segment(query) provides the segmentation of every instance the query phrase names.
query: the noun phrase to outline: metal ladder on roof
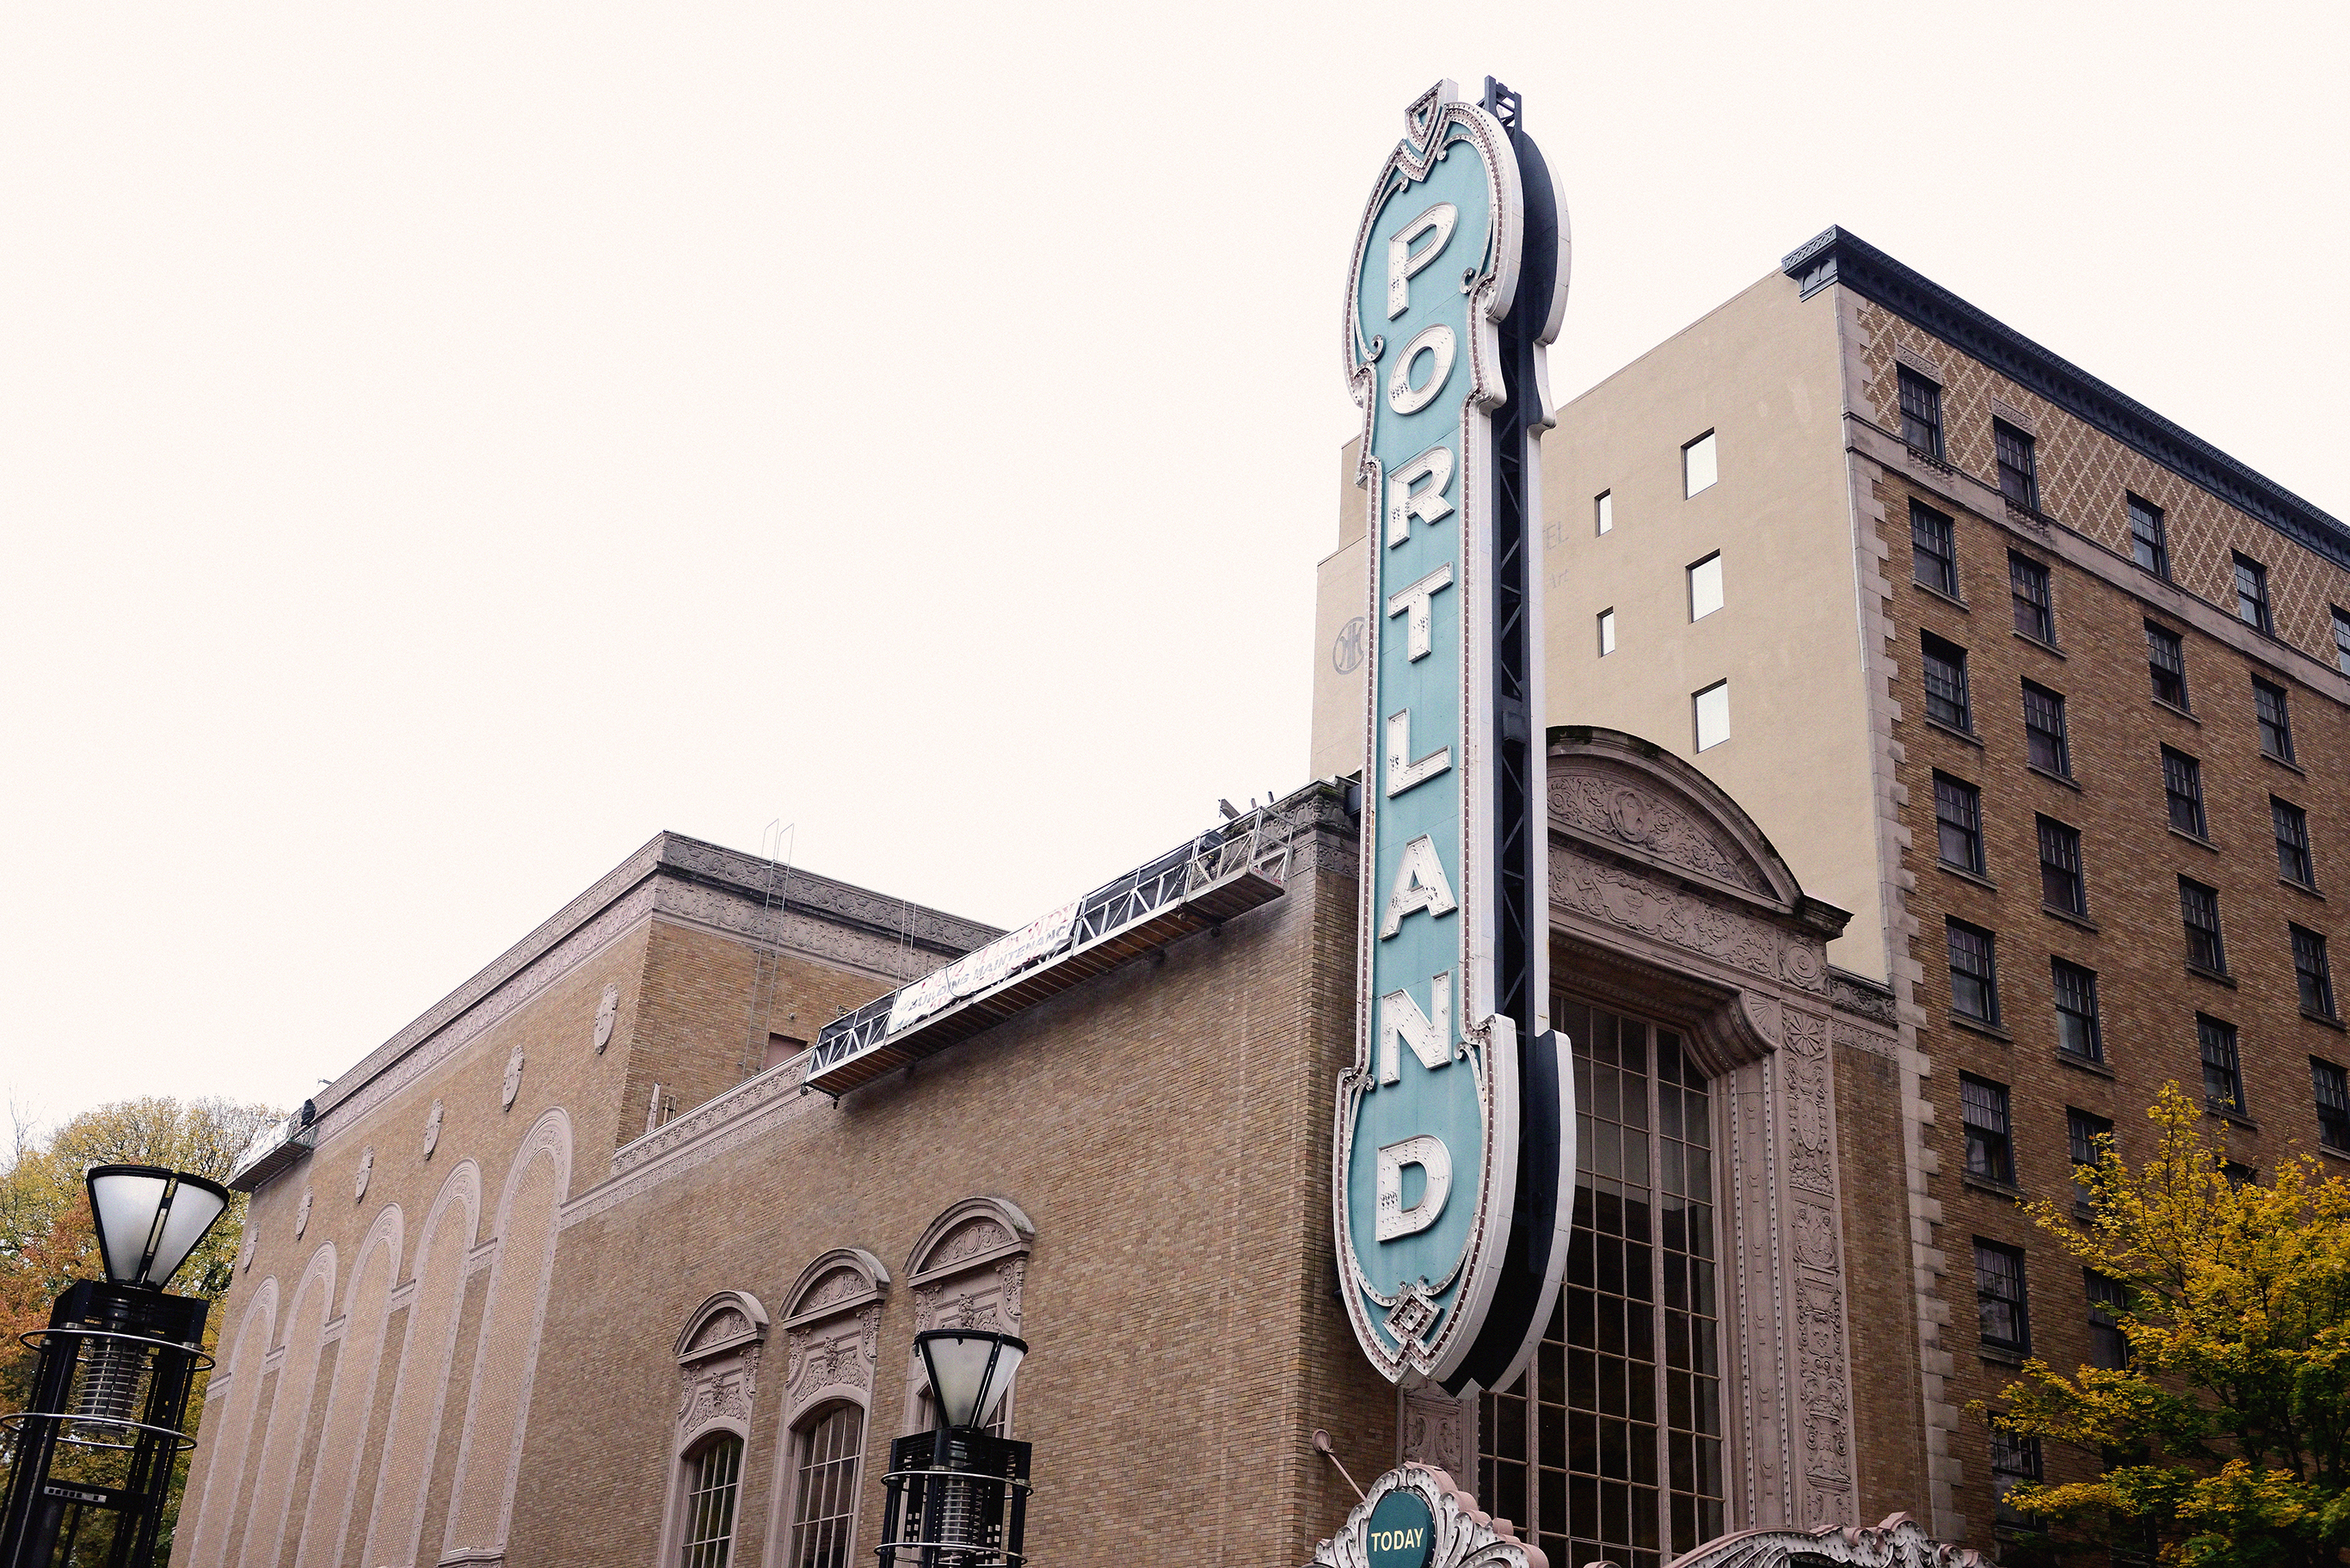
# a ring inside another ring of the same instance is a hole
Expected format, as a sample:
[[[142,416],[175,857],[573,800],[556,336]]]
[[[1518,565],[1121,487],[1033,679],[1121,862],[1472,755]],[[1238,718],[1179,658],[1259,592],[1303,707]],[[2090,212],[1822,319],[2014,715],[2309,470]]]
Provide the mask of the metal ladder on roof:
[[[785,824],[778,818],[770,822],[763,834],[762,852],[765,861],[758,929],[754,935],[754,972],[746,1025],[746,1040],[737,1078],[749,1078],[764,1070],[771,1033],[770,1022],[780,958],[780,922],[786,905],[796,824]]]

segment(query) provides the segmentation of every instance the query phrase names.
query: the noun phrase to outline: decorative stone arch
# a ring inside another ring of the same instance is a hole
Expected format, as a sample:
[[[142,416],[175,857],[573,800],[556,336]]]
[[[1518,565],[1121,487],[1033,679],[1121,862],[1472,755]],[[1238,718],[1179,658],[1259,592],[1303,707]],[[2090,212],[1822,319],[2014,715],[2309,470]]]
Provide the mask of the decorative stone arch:
[[[390,1401],[361,1556],[364,1563],[411,1562],[418,1552],[429,1486],[435,1464],[459,1326],[469,1259],[480,1224],[483,1186],[479,1165],[469,1157],[451,1169],[435,1195],[408,1262],[408,1279],[393,1295],[391,1310],[405,1312]]]
[[[328,1389],[295,1556],[296,1568],[330,1568],[340,1560],[351,1521],[361,1452],[380,1370],[390,1299],[402,1261],[405,1218],[397,1203],[382,1210],[355,1252],[343,1293],[341,1343]]]
[[[1021,1335],[1024,1276],[1035,1227],[1017,1205],[1002,1197],[973,1196],[951,1206],[931,1221],[909,1255],[906,1272],[915,1305],[915,1332],[957,1325]],[[927,1377],[910,1342],[903,1428],[909,1433],[927,1429]],[[1003,1415],[1008,1427],[1012,1404],[1007,1399]]]
[[[681,1550],[694,1455],[715,1438],[730,1437],[742,1445],[747,1460],[760,1362],[771,1319],[762,1302],[747,1292],[731,1290],[715,1293],[690,1315],[671,1345],[681,1373],[681,1396],[666,1467],[670,1478],[662,1514],[661,1563],[678,1562]],[[743,1512],[739,1504],[743,1480],[738,1468],[735,1526],[739,1542]]]
[[[811,1441],[810,1428],[835,1406],[854,1406],[863,1443],[869,1444],[880,1321],[892,1282],[888,1269],[875,1254],[859,1248],[843,1247],[821,1254],[804,1268],[785,1298],[785,1373],[768,1510],[767,1562],[783,1561],[802,1507],[797,1491],[803,1444]],[[849,1561],[855,1559],[853,1540],[849,1544]]]
[[[279,1563],[308,1432],[317,1370],[337,1298],[339,1258],[331,1241],[315,1249],[281,1323],[281,1342],[262,1366],[275,1373],[275,1388],[268,1390],[265,1430],[248,1498],[238,1561],[251,1568],[273,1568]]]
[[[197,1454],[203,1467],[202,1487],[189,1486],[196,1501],[182,1515],[193,1520],[188,1560],[198,1568],[214,1568],[225,1561],[226,1539],[242,1503],[265,1363],[275,1335],[280,1284],[274,1275],[265,1277],[255,1292],[241,1320],[222,1368],[209,1381]]]

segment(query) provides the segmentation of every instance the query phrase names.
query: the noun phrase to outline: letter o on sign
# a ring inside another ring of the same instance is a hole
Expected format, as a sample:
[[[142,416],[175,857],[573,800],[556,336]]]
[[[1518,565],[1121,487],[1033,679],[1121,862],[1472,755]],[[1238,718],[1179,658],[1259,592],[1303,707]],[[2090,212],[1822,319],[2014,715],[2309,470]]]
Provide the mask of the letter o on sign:
[[[1388,393],[1391,408],[1399,414],[1411,414],[1430,404],[1446,386],[1456,355],[1456,337],[1451,327],[1439,324],[1426,327],[1406,343],[1390,376]],[[1415,384],[1413,378],[1416,364],[1424,355],[1431,360],[1425,379]]]
[[[1365,1559],[1369,1568],[1426,1568],[1431,1559],[1433,1544],[1433,1518],[1426,1501],[1415,1490],[1400,1488],[1386,1493],[1373,1509],[1365,1535]]]

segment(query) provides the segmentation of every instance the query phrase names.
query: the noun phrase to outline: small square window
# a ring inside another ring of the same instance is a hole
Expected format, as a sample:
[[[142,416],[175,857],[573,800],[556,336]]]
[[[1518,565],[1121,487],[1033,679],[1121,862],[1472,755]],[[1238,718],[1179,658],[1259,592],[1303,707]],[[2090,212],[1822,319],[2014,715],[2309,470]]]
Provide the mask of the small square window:
[[[1962,1074],[1960,1080],[1962,1113],[1966,1142],[1966,1171],[1970,1176],[2007,1187],[2016,1182],[2009,1111],[2009,1092],[2007,1086]]]
[[[2168,579],[2169,568],[2163,511],[2134,494],[2127,497],[2133,558],[2137,566],[2159,578]]]
[[[2128,1365],[2128,1343],[2120,1324],[2128,1311],[2127,1289],[2117,1282],[2093,1270],[2084,1270],[2092,1365],[2104,1369],[2121,1370]]]
[[[2162,747],[2161,759],[2168,821],[2172,828],[2199,839],[2208,838],[2204,805],[2199,778],[2199,762],[2170,747]]]
[[[2189,963],[2215,973],[2225,973],[2225,960],[2216,890],[2181,876],[2178,884]]]
[[[2337,1017],[2332,988],[2325,937],[2297,925],[2289,925],[2300,1005],[2303,1012],[2332,1021]]]
[[[1698,752],[1703,752],[1730,739],[1730,702],[1727,681],[1723,680],[1692,694]]]
[[[1928,632],[1921,634],[1922,674],[1926,695],[1926,717],[1935,722],[1963,732],[1971,732],[1966,650]]]
[[[2076,1174],[2079,1168],[2101,1168],[2113,1130],[2111,1120],[2068,1106],[2067,1113],[2068,1155],[2071,1165],[2075,1168],[2073,1183],[2076,1204],[2085,1207],[2093,1202],[2093,1189]]]
[[[2029,511],[2037,512],[2041,506],[2037,486],[2035,444],[2034,437],[2004,421],[1994,419],[1993,424],[2000,489],[2006,499]]]
[[[2314,1057],[2310,1062],[2315,1107],[2320,1125],[2321,1141],[2327,1147],[2350,1153],[2350,1075],[2343,1066]]]
[[[2337,607],[2330,607],[2332,630],[2336,647],[2337,666],[2345,673],[2350,673],[2350,613]]]
[[[2263,633],[2274,635],[2264,566],[2241,554],[2234,554],[2233,569],[2239,618]]]
[[[2305,811],[2296,805],[2272,795],[2272,822],[2281,877],[2303,887],[2314,887],[2314,866]]]
[[[2012,550],[2009,555],[2014,627],[2018,632],[2043,644],[2054,645],[2049,571],[2047,566]]]
[[[2021,1354],[2029,1351],[2029,1329],[2023,1255],[2021,1250],[1976,1238],[1974,1247],[1981,1342],[1989,1347]]]
[[[2151,622],[2145,625],[2154,699],[2183,710],[2189,706],[2187,683],[2185,680],[2182,640],[2178,635]]]
[[[1933,776],[1939,858],[1946,863],[1980,875],[1985,870],[1980,809],[1980,793],[1976,786],[1938,772]]]
[[[1939,461],[1944,457],[1941,413],[1941,390],[1939,385],[1921,374],[1905,366],[1898,368],[1898,381],[1903,438],[1909,447]]]
[[[2064,696],[2026,680],[2022,686],[2029,764],[2064,778],[2071,775]]]
[[[1917,582],[1952,597],[1960,597],[1955,555],[1952,518],[1913,501],[1910,509],[1913,541],[1913,575]]]
[[[1597,618],[1598,652],[1603,658],[1612,654],[1617,649],[1616,611],[1612,607],[1599,612]]]
[[[2282,688],[2255,678],[2252,682],[2255,700],[2256,719],[2262,752],[2285,762],[2294,761],[2287,691]]]
[[[1612,530],[1612,491],[1601,492],[1595,499],[1596,532],[1599,535],[1605,535]]]
[[[1945,922],[1954,1012],[1962,1016],[1994,1024],[1999,1022],[1993,933],[1961,921],[1950,919]]]
[[[2244,1114],[2244,1098],[2235,1026],[2199,1014],[2198,1033],[2207,1102],[2216,1108],[2238,1115]]]
[[[2043,815],[2036,818],[2043,902],[2050,907],[2074,915],[2085,915],[2085,891],[2081,862],[2081,842],[2079,830]]]
[[[2052,959],[2052,975],[2059,1050],[2080,1059],[2095,1062],[2103,1060],[2095,973],[2062,959]]]
[[[1687,444],[1682,450],[1684,461],[1685,497],[1691,497],[1713,485],[1718,478],[1715,432],[1709,431]]]
[[[1689,566],[1688,573],[1690,618],[1693,622],[1723,607],[1723,581],[1721,557],[1718,552]]]

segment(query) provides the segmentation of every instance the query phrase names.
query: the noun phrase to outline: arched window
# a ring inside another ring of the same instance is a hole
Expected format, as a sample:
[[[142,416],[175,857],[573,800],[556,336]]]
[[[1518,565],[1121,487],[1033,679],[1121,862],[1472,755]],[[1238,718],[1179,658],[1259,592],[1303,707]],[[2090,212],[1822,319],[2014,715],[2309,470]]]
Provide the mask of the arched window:
[[[795,1449],[795,1503],[785,1568],[847,1568],[857,1513],[858,1469],[864,1438],[864,1411],[858,1406],[842,1400],[817,1410],[798,1428]],[[700,1568],[689,1559],[688,1568]]]
[[[687,1457],[681,1568],[728,1568],[733,1539],[743,1446],[741,1438],[728,1431],[707,1439]]]

